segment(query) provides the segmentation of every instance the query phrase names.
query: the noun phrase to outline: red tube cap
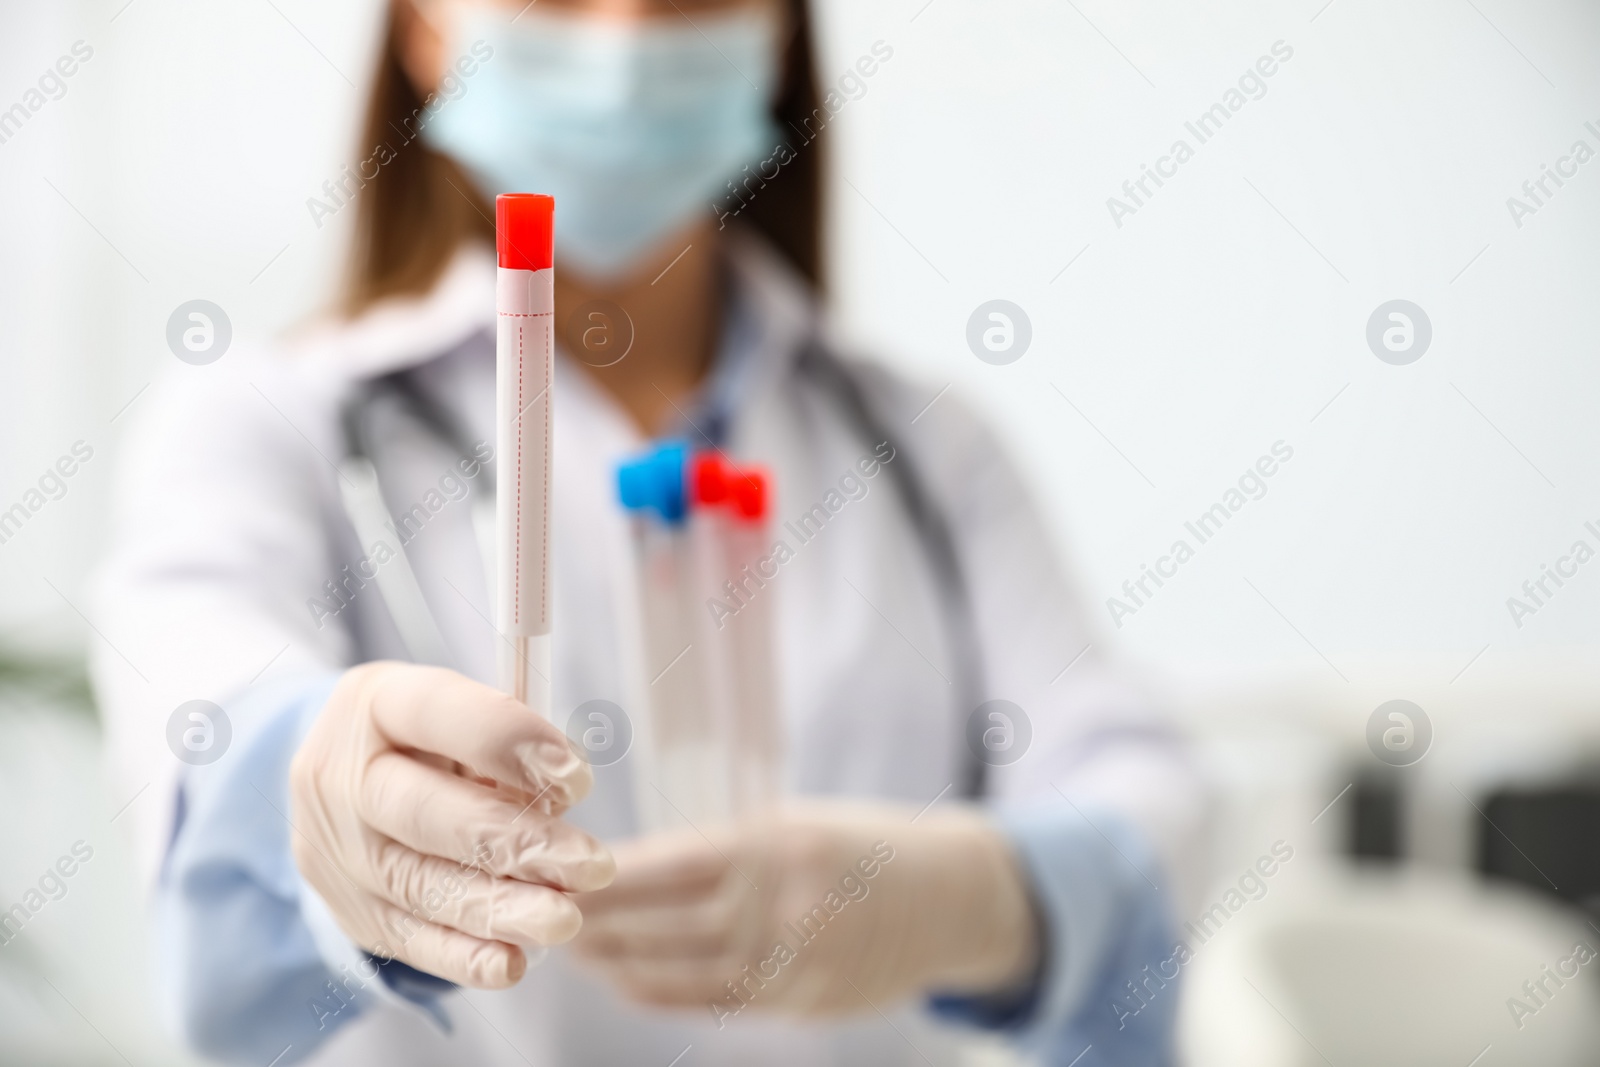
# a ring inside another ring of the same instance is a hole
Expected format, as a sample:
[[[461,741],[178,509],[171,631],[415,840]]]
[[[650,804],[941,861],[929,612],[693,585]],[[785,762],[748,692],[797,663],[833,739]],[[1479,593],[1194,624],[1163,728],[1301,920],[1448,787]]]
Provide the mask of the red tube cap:
[[[715,453],[701,451],[692,458],[690,472],[690,498],[695,505],[721,505],[729,499],[729,479],[735,473],[734,468]]]
[[[688,475],[688,488],[691,501],[698,507],[727,507],[736,515],[746,520],[759,521],[767,516],[770,496],[770,474],[762,467],[737,467],[715,452],[699,452],[691,460]]]
[[[729,484],[730,496],[736,512],[746,520],[759,521],[767,517],[770,500],[770,477],[765,469],[757,467],[748,467],[738,471],[736,476]]]
[[[506,193],[496,197],[496,227],[498,263],[501,268],[534,271],[553,267],[554,198],[550,195],[526,193]]]

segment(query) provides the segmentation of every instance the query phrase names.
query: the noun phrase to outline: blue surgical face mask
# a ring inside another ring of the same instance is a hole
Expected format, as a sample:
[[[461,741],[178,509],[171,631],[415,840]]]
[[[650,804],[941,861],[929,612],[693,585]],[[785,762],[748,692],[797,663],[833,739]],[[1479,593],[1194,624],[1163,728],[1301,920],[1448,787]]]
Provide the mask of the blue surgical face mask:
[[[771,147],[770,103],[777,74],[777,15],[763,7],[686,19],[658,17],[629,23],[569,16],[479,12],[463,20],[460,53],[483,57],[485,43],[493,50],[457,98],[446,101],[422,129],[428,144],[464,165],[487,195],[516,191],[552,194],[556,200],[557,256],[583,274],[608,277],[623,272],[713,203],[729,179]]]

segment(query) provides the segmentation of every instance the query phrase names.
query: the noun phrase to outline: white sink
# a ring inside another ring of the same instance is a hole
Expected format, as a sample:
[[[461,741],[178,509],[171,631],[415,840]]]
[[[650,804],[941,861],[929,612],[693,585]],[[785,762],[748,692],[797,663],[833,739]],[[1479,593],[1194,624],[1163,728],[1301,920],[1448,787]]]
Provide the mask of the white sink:
[[[1276,901],[1200,947],[1189,969],[1181,1027],[1185,1060],[1193,1067],[1396,1067],[1569,1067],[1600,1062],[1600,957],[1566,965],[1576,978],[1546,977],[1574,954],[1577,943],[1600,952],[1600,934],[1573,915],[1520,890],[1487,888],[1465,881],[1420,876],[1350,875]],[[1522,986],[1543,979],[1546,992],[1533,999]],[[1509,1002],[1513,997],[1533,1011],[1515,1020]]]

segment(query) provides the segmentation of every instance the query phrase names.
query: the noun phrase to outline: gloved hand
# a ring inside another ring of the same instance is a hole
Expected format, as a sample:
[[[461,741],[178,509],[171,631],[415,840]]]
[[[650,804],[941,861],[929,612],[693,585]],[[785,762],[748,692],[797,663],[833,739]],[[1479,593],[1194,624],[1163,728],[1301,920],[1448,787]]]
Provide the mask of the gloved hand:
[[[678,831],[616,845],[617,877],[608,889],[578,897],[586,921],[573,949],[634,998],[658,1006],[709,1008],[719,1022],[747,1007],[798,1015],[869,1012],[920,992],[989,993],[1017,989],[1031,977],[1037,964],[1037,922],[1018,862],[1000,833],[976,811],[956,809],[927,813],[913,822],[914,811],[892,807],[811,802],[758,822],[733,827]]]
[[[583,921],[568,893],[604,887],[615,871],[605,847],[558,817],[591,787],[592,775],[557,728],[512,698],[449,670],[398,663],[370,663],[345,672],[292,762],[290,788],[293,855],[304,878],[325,900],[342,929],[365,949],[466,986],[500,989],[517,983],[527,968],[521,945],[540,946],[570,940]]]

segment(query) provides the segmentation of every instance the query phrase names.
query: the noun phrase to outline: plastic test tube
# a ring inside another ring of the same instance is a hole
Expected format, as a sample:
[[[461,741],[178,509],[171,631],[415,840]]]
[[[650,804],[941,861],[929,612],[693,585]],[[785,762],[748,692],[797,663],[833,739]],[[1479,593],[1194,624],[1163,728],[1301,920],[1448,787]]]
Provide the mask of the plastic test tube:
[[[499,651],[499,678],[502,689],[545,717],[551,717],[550,518],[553,346],[553,197],[514,192],[496,197],[497,259],[497,480],[498,628],[503,638]]]
[[[762,468],[736,468],[714,453],[703,453],[695,458],[692,473],[693,494],[714,548],[700,557],[704,564],[700,578],[706,604],[721,603],[720,610],[702,612],[707,640],[715,654],[719,675],[725,679],[724,720],[731,742],[730,783],[733,811],[741,818],[773,808],[781,791],[783,723],[776,679],[773,619],[775,592],[770,586],[777,573],[769,561],[766,574],[761,565],[773,545],[770,535],[770,476]]]
[[[705,610],[698,598],[696,546],[688,530],[688,502],[685,472],[689,452],[682,443],[670,442],[619,468],[618,485],[623,504],[630,510],[637,571],[641,648],[644,666],[643,697],[647,710],[648,761],[637,764],[644,779],[636,787],[642,829],[658,830],[681,825],[685,819],[695,826],[725,820],[732,815],[727,772],[727,739],[719,720],[719,702],[712,690],[712,674],[698,616]]]

